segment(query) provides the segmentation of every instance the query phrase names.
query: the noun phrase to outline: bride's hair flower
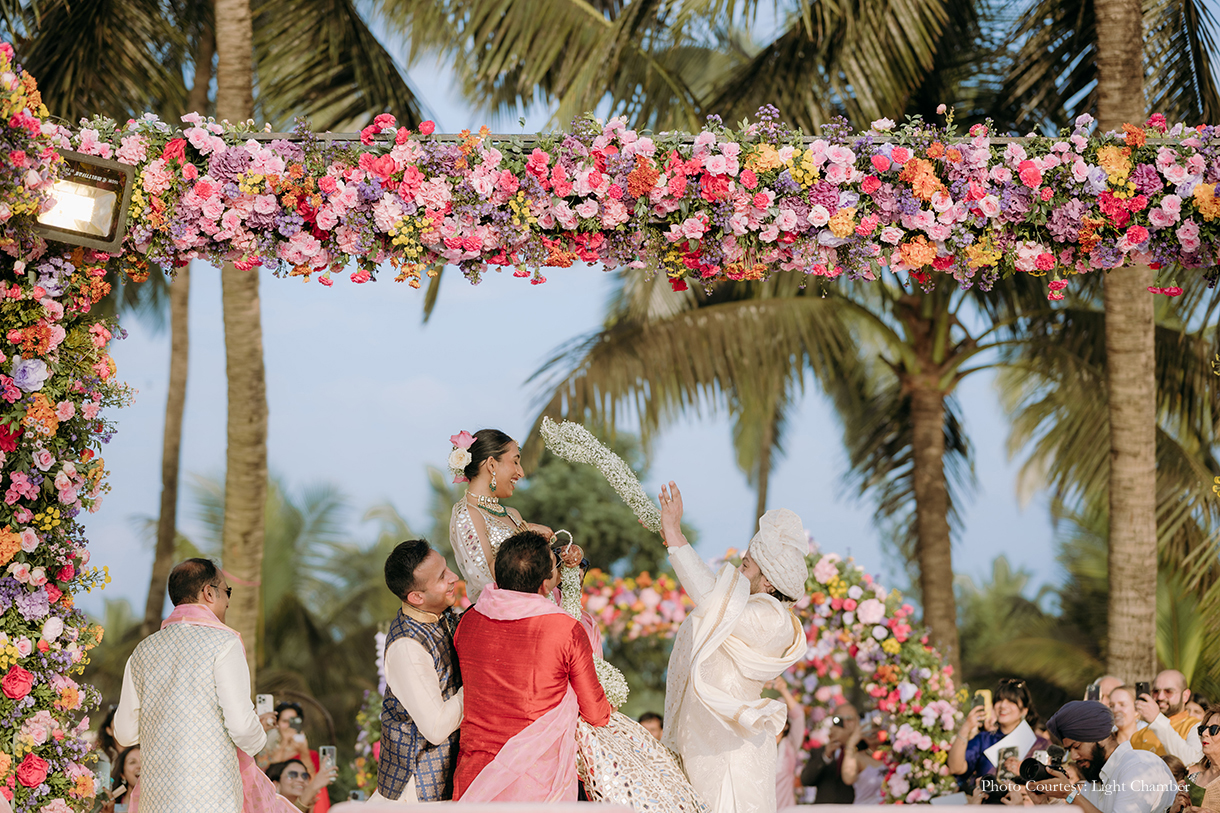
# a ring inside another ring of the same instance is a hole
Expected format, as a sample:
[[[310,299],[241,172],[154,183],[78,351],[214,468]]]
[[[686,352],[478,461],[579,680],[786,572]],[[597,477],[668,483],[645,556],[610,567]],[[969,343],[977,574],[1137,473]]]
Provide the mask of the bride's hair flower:
[[[469,482],[464,473],[465,468],[473,460],[469,449],[475,440],[474,436],[464,430],[449,438],[453,446],[448,458],[447,465],[454,477],[453,483]]]

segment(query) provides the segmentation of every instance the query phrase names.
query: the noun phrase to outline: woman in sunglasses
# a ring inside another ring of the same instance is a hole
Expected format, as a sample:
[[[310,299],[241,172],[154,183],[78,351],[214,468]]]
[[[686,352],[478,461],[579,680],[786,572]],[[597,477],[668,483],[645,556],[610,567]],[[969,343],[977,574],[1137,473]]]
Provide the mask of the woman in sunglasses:
[[[1200,811],[1220,811],[1220,704],[1213,704],[1204,711],[1203,722],[1198,727],[1202,748],[1203,756],[1199,763],[1190,769],[1189,781],[1205,790],[1200,806],[1190,806],[1189,795],[1179,794],[1180,813],[1200,813]]]
[[[312,811],[321,790],[325,788],[335,776],[337,769],[326,763],[311,780],[309,769],[300,760],[293,759],[275,763],[267,768],[267,775],[276,785],[277,793],[305,813]]]

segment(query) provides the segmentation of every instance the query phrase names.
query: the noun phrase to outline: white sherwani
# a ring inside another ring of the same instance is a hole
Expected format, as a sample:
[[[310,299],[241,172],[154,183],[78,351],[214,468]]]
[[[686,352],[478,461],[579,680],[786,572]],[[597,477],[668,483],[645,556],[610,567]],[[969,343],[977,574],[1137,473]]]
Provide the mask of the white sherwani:
[[[206,811],[210,813],[241,813],[243,806],[243,786],[234,745],[252,755],[262,748],[267,737],[250,701],[250,677],[240,639],[231,631],[190,623],[178,623],[154,633],[139,644],[126,664],[122,692],[114,722],[115,739],[122,745],[141,744],[142,763],[140,808],[155,812]]]
[[[785,703],[761,698],[762,684],[778,676],[804,656],[807,647],[804,632],[793,613],[770,595],[749,593],[749,581],[729,564],[716,575],[688,545],[669,549],[669,558],[684,588],[698,606],[680,627],[669,663],[664,728],[664,743],[680,754],[691,783],[714,813],[771,813],[775,812],[776,737],[782,730],[787,714]]]

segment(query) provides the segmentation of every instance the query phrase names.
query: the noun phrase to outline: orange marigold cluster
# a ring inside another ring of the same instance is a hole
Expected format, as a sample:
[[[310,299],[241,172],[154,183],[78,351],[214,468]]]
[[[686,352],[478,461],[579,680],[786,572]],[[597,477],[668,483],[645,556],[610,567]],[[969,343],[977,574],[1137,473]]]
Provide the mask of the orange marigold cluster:
[[[35,433],[50,437],[55,435],[60,425],[53,406],[42,393],[36,393],[22,421],[23,425]]]
[[[1205,220],[1210,221],[1220,216],[1220,199],[1215,194],[1216,184],[1199,183],[1193,191],[1193,198],[1196,207]]]
[[[660,176],[660,172],[654,168],[648,158],[644,156],[636,155],[636,167],[630,172],[627,178],[628,188],[628,194],[635,198],[646,198]]]
[[[5,565],[21,550],[21,539],[20,535],[11,530],[10,526],[5,525],[3,529],[0,529],[0,566]]]
[[[934,166],[928,160],[913,158],[905,164],[899,176],[900,181],[908,184],[916,197],[928,202],[936,192],[944,190],[943,184],[936,176]]]
[[[922,235],[918,235],[909,242],[900,245],[899,250],[904,262],[912,268],[919,268],[931,264],[936,257],[936,246],[932,244]]]

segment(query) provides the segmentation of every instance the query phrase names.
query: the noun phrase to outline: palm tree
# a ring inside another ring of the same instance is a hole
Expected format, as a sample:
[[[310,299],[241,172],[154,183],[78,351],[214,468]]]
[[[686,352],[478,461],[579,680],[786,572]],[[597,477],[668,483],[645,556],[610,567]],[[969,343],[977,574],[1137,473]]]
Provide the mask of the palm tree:
[[[422,119],[418,103],[386,50],[373,35],[352,0],[266,0],[252,4],[225,0],[212,13],[212,3],[180,0],[170,3],[45,0],[26,8],[24,15],[3,15],[28,68],[40,79],[43,96],[54,113],[69,119],[100,112],[121,121],[151,108],[172,122],[186,108],[205,113],[214,54],[219,53],[217,110],[219,117],[241,122],[254,115],[252,46],[259,64],[261,113],[281,123],[300,115],[314,117],[316,127],[351,126],[384,110],[413,125]],[[266,418],[256,274],[229,269],[221,275],[226,282],[225,313],[230,382],[229,471],[236,477],[230,569],[242,582],[258,570],[254,549],[261,545],[261,489],[266,477]],[[189,269],[182,268],[171,288],[172,330],[170,384],[163,451],[161,521],[145,615],[145,632],[155,629],[163,611],[164,585],[172,562],[176,517],[182,408],[185,400]],[[254,599],[248,585],[237,583],[233,623],[248,624]],[[189,67],[195,77],[189,93],[181,78]],[[259,23],[251,31],[252,11]]]
[[[1009,94],[1026,117],[1057,119],[1074,106],[1070,114],[1095,110],[1102,130],[1119,130],[1124,123],[1140,124],[1150,105],[1175,120],[1214,121],[1220,113],[1220,95],[1210,60],[1216,49],[1210,31],[1215,25],[1204,2],[1159,0],[1143,4],[1138,0],[1039,0],[1025,16],[1013,40],[1024,42],[1009,78]],[[1125,678],[1151,674],[1156,656],[1151,643],[1156,622],[1155,583],[1145,579],[1144,564],[1154,558],[1156,542],[1154,494],[1156,448],[1152,305],[1145,291],[1154,278],[1147,266],[1133,266],[1112,271],[1107,278],[1105,333],[1112,363],[1108,383],[1111,437],[1110,513],[1111,647],[1107,670]],[[1154,96],[1146,101],[1144,76]]]
[[[1110,501],[1107,513],[1092,507],[1087,514],[1109,520],[1109,610],[1106,663],[1133,663],[1137,653],[1142,657],[1140,676],[1153,673],[1156,654],[1143,652],[1156,640],[1156,562],[1188,573],[1188,585],[1206,588],[1216,582],[1215,541],[1210,536],[1220,517],[1208,486],[1220,467],[1213,454],[1217,428],[1210,362],[1215,344],[1214,330],[1207,327],[1218,304],[1204,284],[1192,285],[1181,299],[1158,301],[1152,334],[1155,344],[1152,390],[1155,395],[1149,425],[1154,437],[1153,485],[1137,500],[1150,502],[1152,549],[1137,560],[1114,563],[1139,542],[1141,552],[1146,547],[1142,535],[1119,543],[1114,536],[1130,530],[1136,496],[1112,493],[1115,488],[1133,488],[1130,470],[1114,474],[1125,459],[1113,452],[1116,384],[1123,376],[1115,367],[1130,363],[1130,353],[1114,353],[1110,331],[1115,280],[1113,273],[1100,292],[1099,283],[1083,286],[1040,332],[1016,350],[1000,380],[1013,416],[1012,448],[1033,447],[1025,469],[1032,483],[1049,483],[1057,500],[1073,505],[1087,504],[1104,496]],[[1127,639],[1133,622],[1146,623],[1149,610],[1152,614],[1148,637],[1133,644]],[[1116,505],[1129,511],[1123,523],[1114,519]],[[1127,590],[1127,598],[1115,598],[1115,592]]]

